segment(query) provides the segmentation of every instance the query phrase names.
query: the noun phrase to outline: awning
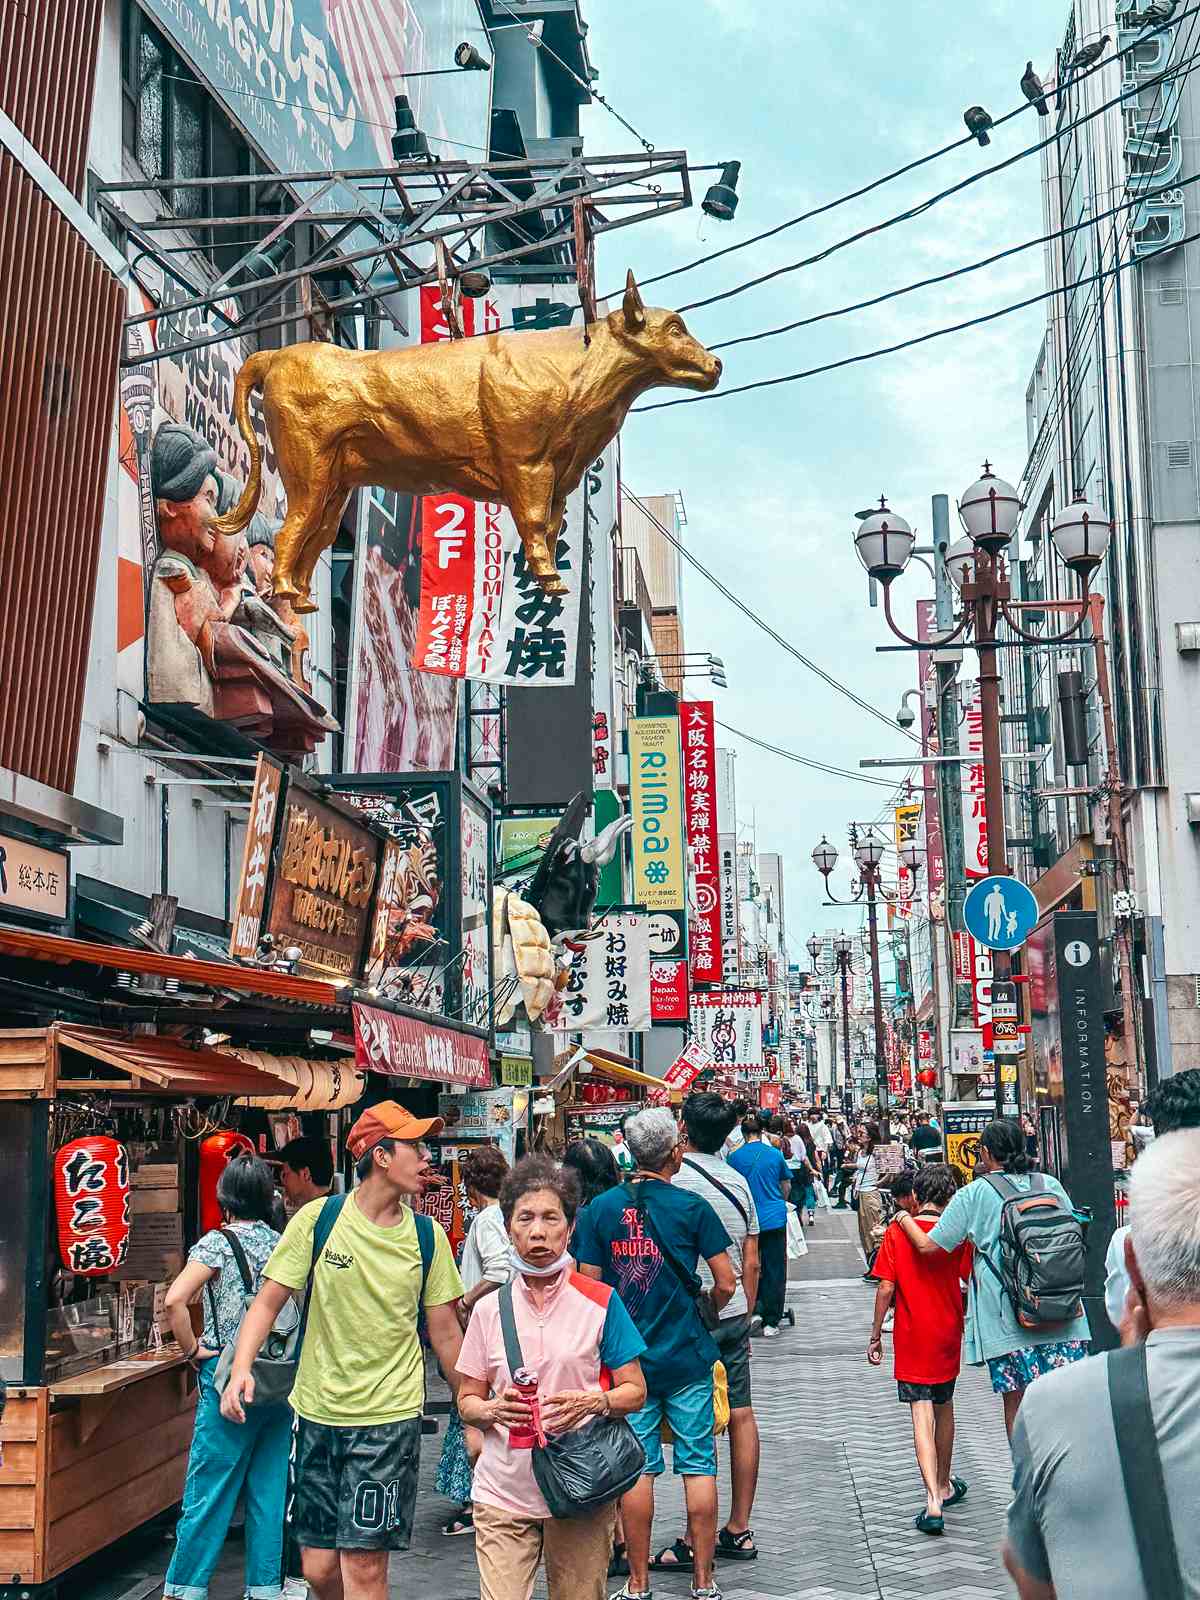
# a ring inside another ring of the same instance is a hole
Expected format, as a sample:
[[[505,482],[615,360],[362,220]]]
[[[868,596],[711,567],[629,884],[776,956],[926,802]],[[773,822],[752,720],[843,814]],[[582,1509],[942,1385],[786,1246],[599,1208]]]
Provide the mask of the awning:
[[[208,1048],[192,1048],[178,1040],[157,1035],[128,1036],[117,1031],[58,1023],[48,1031],[54,1045],[56,1090],[61,1091],[135,1090],[140,1093],[225,1097],[295,1095],[294,1084],[261,1068]],[[82,1078],[75,1075],[70,1062],[62,1059],[63,1050],[75,1051],[104,1066],[120,1077]]]
[[[595,1052],[587,1051],[585,1068],[581,1062],[580,1070],[587,1074],[600,1076],[618,1084],[645,1088],[660,1091],[668,1087],[661,1079],[645,1073],[633,1067],[615,1061]]]
[[[437,1082],[474,1088],[488,1088],[492,1084],[487,1040],[481,1035],[423,1021],[379,1007],[355,1003],[352,1007],[355,1027],[356,1049],[355,1066],[361,1071],[373,1071],[391,1076]]]
[[[237,991],[326,1007],[344,1006],[348,998],[347,986],[228,963],[171,956],[131,947],[119,947],[0,926],[0,951],[19,958],[51,962],[61,965],[78,962],[121,971],[144,973],[178,979],[183,986]]]

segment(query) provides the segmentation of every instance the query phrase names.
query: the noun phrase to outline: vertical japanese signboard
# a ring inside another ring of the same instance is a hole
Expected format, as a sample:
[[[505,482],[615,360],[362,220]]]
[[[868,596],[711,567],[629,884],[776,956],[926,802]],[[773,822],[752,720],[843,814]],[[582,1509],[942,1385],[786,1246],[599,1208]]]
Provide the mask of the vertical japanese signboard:
[[[720,871],[716,811],[714,711],[712,702],[687,702],[680,708],[684,771],[684,798],[687,839],[694,869],[695,913],[689,925],[689,945],[693,983],[721,983],[723,973]]]
[[[586,487],[582,484],[567,501],[565,522],[556,546],[556,564],[568,587],[563,595],[547,595],[530,572],[512,514],[498,502],[474,502],[452,492],[428,496],[423,500],[420,614],[412,664],[422,673],[523,687],[573,686],[575,678],[584,564]],[[464,331],[469,336],[517,323],[520,297],[533,292],[513,288],[502,297],[495,289],[484,300],[462,303]],[[439,342],[450,337],[437,284],[420,288],[421,343]],[[539,323],[536,306],[525,326],[554,325],[550,309]],[[564,306],[565,320],[570,321],[572,308]]]
[[[237,900],[233,915],[229,952],[232,957],[252,957],[258,948],[265,904],[266,888],[282,779],[282,766],[261,754],[258,758],[248,820]]]
[[[599,920],[594,936],[584,940],[574,954],[563,1000],[562,1018],[558,1026],[573,1032],[599,1029],[643,1032],[651,1027],[651,969],[649,920],[644,914],[614,913]]]
[[[923,784],[929,801],[925,809],[926,880],[930,920],[937,923],[944,918],[946,866],[939,797],[938,768],[936,764],[926,763],[923,767]],[[923,697],[921,716],[921,742],[923,755],[936,755],[940,749],[936,694],[933,707],[926,705]],[[923,642],[931,640],[936,626],[935,601],[920,599],[917,603],[917,639]],[[919,686],[923,689],[933,674],[936,681],[931,652],[926,650],[918,653]]]
[[[920,803],[907,803],[894,808],[895,843],[898,851],[907,845],[916,844],[922,808]],[[900,897],[897,907],[898,915],[903,918],[910,918],[914,886],[913,873],[901,862],[898,869],[898,893]]]
[[[980,684],[976,681],[965,685],[963,695],[964,715],[960,732],[961,752],[965,758],[960,765],[960,780],[964,843],[964,868],[968,886],[988,875],[988,843],[983,752],[983,729]],[[993,970],[991,952],[967,935],[974,1024],[981,1030],[985,1057],[988,1062],[992,1060],[993,1040],[991,984]]]
[[[651,911],[683,912],[686,907],[686,883],[679,733],[679,720],[676,716],[632,718],[629,724],[629,754],[633,829],[634,899]]]
[[[762,995],[760,991],[726,989],[700,992],[692,995],[690,1019],[693,1039],[722,1067],[743,1072],[756,1071],[764,1066],[762,1031]]]

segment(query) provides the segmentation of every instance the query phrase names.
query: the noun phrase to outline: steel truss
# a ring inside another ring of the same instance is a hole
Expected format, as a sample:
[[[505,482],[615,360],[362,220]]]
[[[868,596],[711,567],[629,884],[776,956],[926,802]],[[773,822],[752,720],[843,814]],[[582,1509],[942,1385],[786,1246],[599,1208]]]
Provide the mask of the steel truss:
[[[237,337],[251,337],[298,322],[321,325],[328,316],[380,303],[409,288],[438,282],[452,337],[461,333],[457,312],[462,275],[550,256],[553,269],[576,280],[586,321],[595,320],[594,241],[598,235],[690,207],[692,200],[686,152],[672,151],[586,158],[529,156],[489,162],[414,160],[377,168],[95,184],[93,200],[104,221],[137,249],[132,271],[147,257],[191,297],[126,319],[122,366],[138,366]],[[259,227],[270,230],[213,283],[198,286],[175,264],[179,249],[159,242],[162,235],[205,234],[219,246],[221,229]],[[251,215],[180,218],[170,213],[173,197],[186,191],[248,189]],[[222,322],[221,331],[154,347],[135,329],[204,309]],[[163,214],[148,222],[135,220],[120,203],[131,195],[157,195]],[[353,293],[328,300],[315,279],[339,271],[357,280]],[[284,241],[299,264],[277,272],[264,252]],[[302,301],[297,308],[270,315],[273,307],[295,285]],[[253,303],[238,317],[224,309],[231,300],[250,295]],[[284,214],[267,209],[282,189],[292,207]],[[500,245],[490,230],[506,230],[512,242]],[[388,280],[371,282],[385,264]],[[365,192],[379,186],[378,204]]]

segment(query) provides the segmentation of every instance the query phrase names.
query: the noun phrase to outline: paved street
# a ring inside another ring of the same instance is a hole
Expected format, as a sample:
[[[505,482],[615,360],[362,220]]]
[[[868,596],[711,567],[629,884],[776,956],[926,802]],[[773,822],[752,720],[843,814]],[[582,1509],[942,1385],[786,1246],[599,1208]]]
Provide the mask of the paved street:
[[[924,1499],[912,1452],[908,1409],[897,1403],[888,1350],[883,1370],[868,1369],[864,1356],[873,1291],[862,1282],[855,1216],[850,1211],[820,1215],[806,1260],[793,1265],[788,1297],[798,1324],[773,1343],[755,1342],[754,1395],[763,1439],[763,1468],[754,1523],[762,1554],[754,1564],[719,1563],[719,1577],[726,1594],[742,1600],[789,1595],[794,1600],[902,1600],[936,1594],[943,1600],[981,1600],[1014,1594],[997,1555],[1008,1491],[1009,1459],[999,1407],[982,1372],[967,1368],[958,1386],[956,1472],[970,1483],[967,1500],[947,1515],[947,1535],[940,1540],[920,1536],[911,1524]],[[439,1535],[448,1507],[431,1489],[440,1444],[427,1439],[423,1477],[427,1490],[419,1502],[412,1551],[392,1561],[393,1594],[467,1600],[478,1594],[472,1540]],[[166,1529],[125,1546],[121,1566],[91,1572],[76,1600],[145,1600],[170,1557]],[[655,1547],[682,1529],[679,1487],[667,1477],[660,1498]],[[211,1600],[237,1600],[241,1593],[239,1541],[230,1540]],[[689,1588],[681,1575],[654,1574],[657,1596],[685,1598]]]

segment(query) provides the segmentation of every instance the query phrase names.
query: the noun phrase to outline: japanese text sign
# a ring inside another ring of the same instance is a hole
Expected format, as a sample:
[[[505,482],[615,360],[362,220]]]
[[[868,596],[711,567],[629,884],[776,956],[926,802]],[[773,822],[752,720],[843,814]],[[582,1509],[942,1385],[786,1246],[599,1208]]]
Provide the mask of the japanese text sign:
[[[686,835],[694,869],[695,905],[689,928],[689,945],[692,981],[696,983],[720,983],[723,975],[719,843],[716,825],[716,796],[714,710],[712,702],[687,702],[681,706],[680,723],[682,746]]]
[[[229,952],[232,957],[252,957],[257,949],[261,932],[268,872],[271,859],[282,781],[282,769],[279,764],[259,754],[248,818],[238,896],[233,916]]]
[[[629,725],[629,756],[633,826],[634,899],[652,911],[684,911],[686,906],[686,886],[679,730],[679,720],[676,716],[631,718]]]
[[[647,916],[630,913],[614,913],[599,920],[594,936],[582,941],[579,949],[573,953],[569,978],[564,994],[561,1027],[574,1032],[595,1029],[645,1031],[651,1026],[649,922]]]
[[[762,995],[760,991],[727,989],[693,993],[690,1017],[693,1037],[718,1065],[745,1072],[762,1067],[764,1062],[762,1038]]]

